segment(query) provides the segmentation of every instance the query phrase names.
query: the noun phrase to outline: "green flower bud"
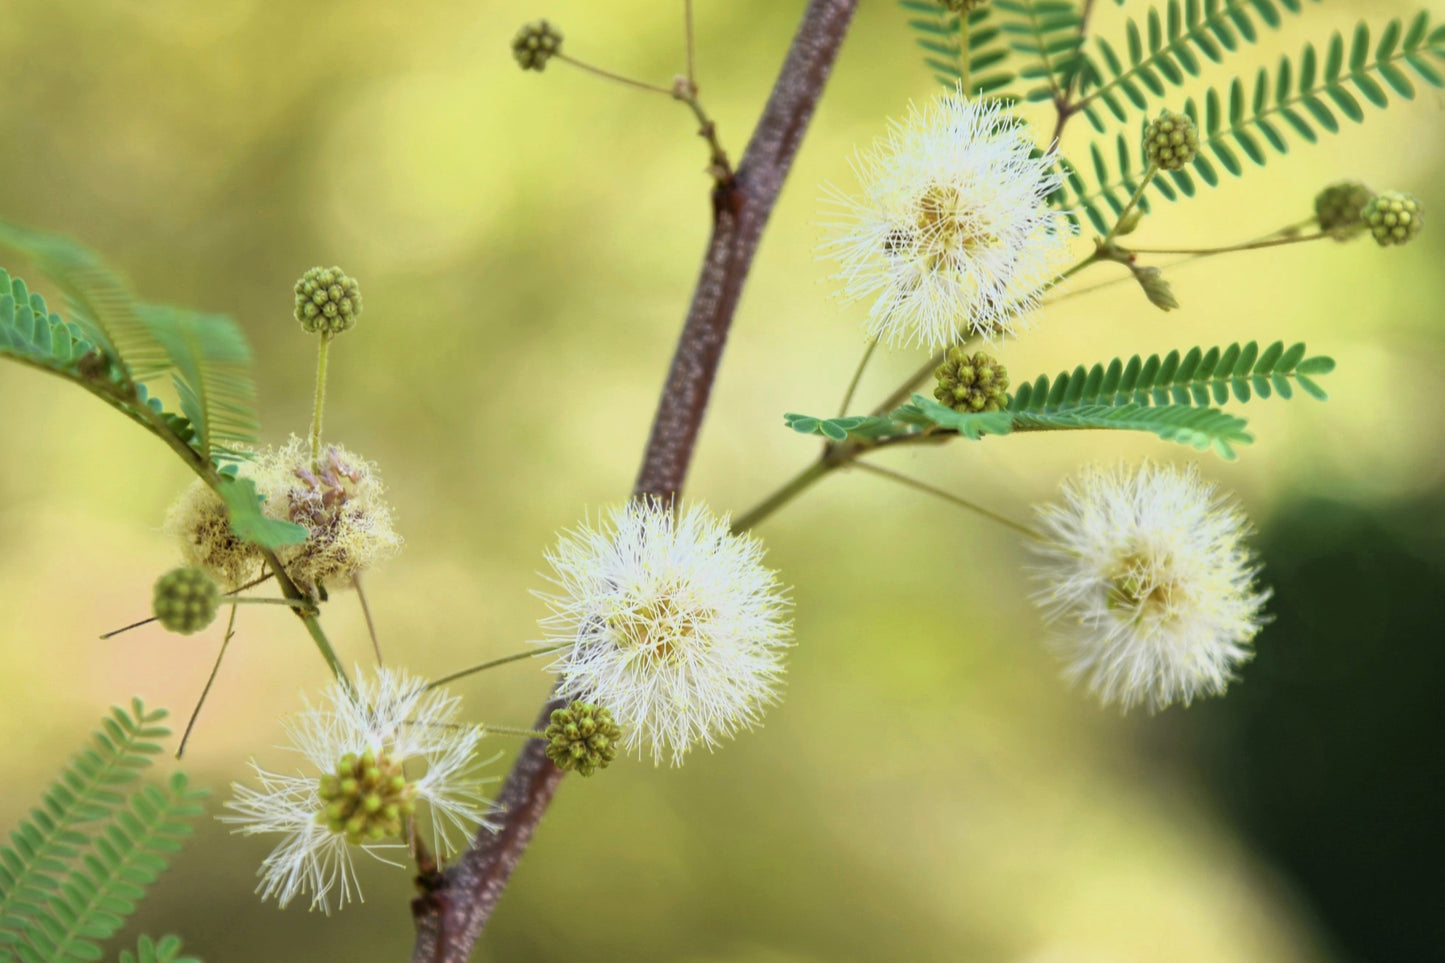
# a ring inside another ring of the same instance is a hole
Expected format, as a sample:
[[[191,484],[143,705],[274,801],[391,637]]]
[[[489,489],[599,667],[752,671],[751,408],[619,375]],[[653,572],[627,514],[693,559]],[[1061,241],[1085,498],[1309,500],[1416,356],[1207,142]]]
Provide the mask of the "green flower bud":
[[[369,750],[361,756],[346,754],[338,761],[335,773],[322,776],[317,790],[323,808],[316,814],[316,822],[335,833],[345,835],[351,844],[375,842],[388,837],[400,837],[403,832],[403,822],[414,810],[415,785],[407,781],[400,762],[393,760],[388,751],[374,752]]]
[[[981,351],[969,356],[962,347],[955,346],[948,350],[944,364],[935,370],[937,385],[933,395],[940,403],[962,413],[995,412],[1003,409],[1007,404],[1007,392],[1009,381],[1006,368]]]
[[[1322,231],[1336,235],[1338,240],[1346,240],[1353,236],[1357,230],[1364,227],[1363,210],[1376,196],[1365,184],[1353,181],[1341,181],[1326,187],[1315,197],[1314,208],[1319,227]]]
[[[357,281],[345,275],[341,269],[334,266],[330,268],[315,267],[308,270],[295,284],[295,317],[307,332],[334,335],[351,328],[359,317],[363,306]]]
[[[548,758],[561,769],[574,770],[584,777],[605,768],[617,755],[621,731],[606,708],[575,700],[568,708],[553,710],[544,735],[550,742],[546,750]]]
[[[1157,307],[1166,311],[1179,308],[1179,304],[1173,293],[1171,285],[1163,276],[1159,268],[1151,266],[1132,266],[1131,270],[1150,302]]]
[[[1411,195],[1395,191],[1385,191],[1369,201],[1362,211],[1362,218],[1380,246],[1401,245],[1406,244],[1419,234],[1423,227],[1423,212],[1421,203]]]
[[[205,628],[214,620],[220,600],[219,587],[205,572],[197,568],[183,567],[168,572],[155,583],[153,601],[153,615],[167,630],[182,634],[192,634]]]
[[[1147,125],[1144,136],[1144,150],[1147,160],[1161,170],[1180,170],[1195,157],[1199,148],[1198,133],[1196,123],[1186,115],[1172,112],[1166,109]]]
[[[512,50],[515,58],[523,70],[543,71],[550,57],[560,53],[563,35],[544,18],[535,22],[526,24],[519,29],[512,42]]]

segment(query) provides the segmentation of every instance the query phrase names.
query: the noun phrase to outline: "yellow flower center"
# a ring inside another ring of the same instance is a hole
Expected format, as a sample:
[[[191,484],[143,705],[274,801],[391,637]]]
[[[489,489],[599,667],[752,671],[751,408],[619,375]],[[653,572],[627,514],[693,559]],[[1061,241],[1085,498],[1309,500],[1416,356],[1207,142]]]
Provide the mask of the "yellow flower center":
[[[606,621],[616,645],[622,648],[640,650],[655,665],[676,664],[681,650],[697,643],[696,623],[708,613],[683,608],[672,593],[666,592],[616,614]]]
[[[983,248],[999,244],[999,238],[987,229],[987,225],[977,212],[967,207],[957,187],[937,185],[929,188],[918,201],[916,227],[925,247],[937,262],[953,267],[956,261]]]
[[[1153,560],[1140,550],[1124,554],[1117,560],[1109,580],[1108,604],[1110,608],[1132,610],[1136,619],[1148,617],[1158,620],[1172,618],[1175,601],[1183,592],[1175,580],[1159,577],[1167,574],[1170,568],[1166,560]]]

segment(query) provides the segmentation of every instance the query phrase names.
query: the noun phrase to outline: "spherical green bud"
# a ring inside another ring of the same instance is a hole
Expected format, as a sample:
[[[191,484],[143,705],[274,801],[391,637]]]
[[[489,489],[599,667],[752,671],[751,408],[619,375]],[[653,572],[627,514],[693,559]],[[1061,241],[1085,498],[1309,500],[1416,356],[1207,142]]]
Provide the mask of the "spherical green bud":
[[[512,50],[515,58],[523,70],[543,71],[550,57],[560,53],[563,35],[546,20],[542,19],[525,25],[519,29],[512,42]]]
[[[962,413],[995,412],[1003,409],[1007,404],[1007,392],[1009,381],[1006,368],[981,351],[969,356],[962,347],[955,346],[949,349],[944,363],[934,371],[937,384],[933,395],[940,403]]]
[[[362,300],[357,281],[349,277],[338,267],[329,268],[315,267],[308,270],[295,284],[295,317],[309,333],[337,334],[352,327],[362,311]]]
[[[1319,227],[1322,231],[1336,235],[1339,240],[1345,240],[1354,235],[1357,229],[1364,227],[1363,210],[1376,196],[1365,184],[1353,181],[1341,181],[1326,187],[1315,197],[1314,208]]]
[[[1421,203],[1411,195],[1395,191],[1385,191],[1370,200],[1362,212],[1362,218],[1380,246],[1401,245],[1406,244],[1419,234],[1423,227],[1423,211]]]
[[[1197,126],[1193,120],[1186,115],[1172,112],[1166,109],[1147,125],[1144,136],[1144,150],[1147,161],[1163,170],[1180,170],[1198,154],[1199,145]]]
[[[546,754],[561,769],[574,770],[584,777],[604,768],[616,757],[621,731],[606,708],[574,700],[569,707],[553,711],[544,734],[549,741]]]
[[[205,572],[197,568],[183,567],[168,572],[155,583],[153,601],[153,615],[167,630],[182,634],[192,634],[205,628],[214,620],[220,600],[219,587]]]

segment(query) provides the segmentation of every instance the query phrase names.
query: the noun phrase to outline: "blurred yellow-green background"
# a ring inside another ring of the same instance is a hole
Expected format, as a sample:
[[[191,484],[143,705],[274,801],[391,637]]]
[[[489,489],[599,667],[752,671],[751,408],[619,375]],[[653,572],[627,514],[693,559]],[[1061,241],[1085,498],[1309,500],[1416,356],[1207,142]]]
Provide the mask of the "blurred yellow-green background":
[[[1090,433],[1020,437],[893,455],[886,462],[1021,519],[1083,460],[1149,457],[1201,461],[1207,476],[1236,491],[1259,526],[1278,618],[1228,699],[1152,717],[1103,711],[1059,680],[1020,572],[1026,558],[1012,533],[866,475],[834,477],[760,530],[798,605],[787,697],[761,729],[676,771],[630,761],[589,782],[565,782],[475,958],[708,963],[931,960],[1103,963],[1424,959],[1439,951],[1439,843],[1429,831],[1442,784],[1439,757],[1444,383],[1440,233],[1407,248],[1317,243],[1195,265],[1170,274],[1183,310],[1160,314],[1127,285],[1061,302],[1001,355],[1017,378],[1111,357],[1238,340],[1300,340],[1340,360],[1328,403],[1264,401],[1246,411],[1258,441],[1234,464],[1145,438]],[[682,68],[681,3],[565,0],[9,0],[0,14],[0,218],[80,238],[122,268],[146,298],[231,314],[254,344],[265,441],[306,430],[314,350],[291,318],[291,283],[309,265],[338,263],[363,282],[365,317],[334,349],[327,435],[380,462],[407,548],[367,582],[389,658],[427,676],[514,651],[538,634],[542,555],[555,533],[628,492],[707,232],[706,154],[683,107],[554,65],[541,75],[519,72],[506,49],[518,24],[545,14],[564,29],[571,54],[664,85]],[[152,580],[179,558],[159,527],[187,472],[152,439],[63,382],[7,363],[0,370],[0,724],[7,770],[0,825],[14,824],[108,705],[138,694],[186,719],[219,643],[219,627],[193,638],[146,628],[102,644],[96,635],[145,614]],[[896,5],[865,1],[763,244],[730,341],[687,493],[740,512],[813,456],[814,445],[782,428],[783,411],[830,412],[862,347],[861,307],[839,308],[815,256],[820,184],[852,185],[848,159],[910,101],[935,92]],[[128,933],[176,931],[207,961],[404,959],[411,944],[407,874],[365,863],[366,902],[331,917],[261,904],[250,892],[267,843],[230,837],[209,818]],[[1233,242],[1303,218],[1318,187],[1342,175],[1413,192],[1438,211],[1445,98],[1421,83],[1419,95],[1186,204],[1158,204],[1136,237],[1151,247]],[[219,807],[250,755],[278,765],[279,718],[326,681],[325,668],[291,617],[248,609],[185,762]],[[803,6],[800,0],[696,0],[700,84],[727,147],[738,156]],[[1315,3],[1231,62],[1246,73],[1338,28],[1414,13],[1420,2]],[[541,668],[523,664],[459,684],[474,719],[526,725],[547,688]],[[349,661],[369,653],[354,596],[338,594],[324,620]],[[876,361],[861,389],[870,401],[921,361],[901,350]],[[1120,37],[1121,10],[1100,2],[1098,32]],[[1079,120],[1064,145],[1080,151],[1091,135]]]

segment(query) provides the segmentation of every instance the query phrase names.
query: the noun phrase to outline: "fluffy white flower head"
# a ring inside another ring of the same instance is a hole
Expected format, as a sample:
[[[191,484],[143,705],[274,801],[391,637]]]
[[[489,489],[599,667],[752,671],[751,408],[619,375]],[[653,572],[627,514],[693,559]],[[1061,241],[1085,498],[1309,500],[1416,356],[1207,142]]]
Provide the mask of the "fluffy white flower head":
[[[1259,570],[1243,541],[1251,528],[1245,515],[1190,467],[1186,470],[1147,463],[1138,468],[1086,469],[1064,484],[1062,502],[1039,508],[1044,541],[1038,545],[1040,589],[1035,598],[1062,633],[1055,643],[1072,680],[1084,680],[1104,704],[1116,703],[1126,710],[1143,702],[1152,712],[1178,701],[1188,704],[1195,696],[1223,694],[1236,666],[1253,657],[1249,645],[1263,624],[1262,608],[1270,593],[1254,584]]]
[[[609,512],[599,525],[563,534],[548,557],[559,593],[543,596],[553,613],[542,622],[549,644],[566,646],[552,666],[565,695],[606,706],[623,731],[626,749],[659,762],[667,752],[676,765],[694,745],[715,746],[719,740],[757,723],[764,707],[778,699],[784,650],[789,643],[788,604],[774,572],[764,567],[762,543],[749,536],[731,534],[728,521],[697,504],[675,515],[667,502],[635,500]]]
[[[481,793],[476,752],[482,733],[481,728],[455,724],[460,700],[443,689],[428,689],[425,682],[400,672],[380,669],[372,680],[359,682],[354,698],[337,683],[327,689],[322,702],[285,721],[289,750],[302,756],[306,770],[293,775],[271,772],[251,762],[261,788],[234,784],[234,797],[226,806],[236,814],[220,818],[246,835],[278,833],[284,837],[260,867],[258,892],[284,906],[299,894],[310,894],[311,906],[326,911],[360,895],[351,856],[355,846],[380,859],[382,850],[404,846],[402,836],[408,819],[429,817],[434,852],[451,854],[485,818],[492,805]]]
[[[922,108],[911,106],[909,116],[852,163],[862,189],[856,197],[827,187],[828,200],[841,214],[821,252],[838,261],[844,301],[871,300],[866,327],[869,336],[894,346],[920,345],[933,350],[953,344],[963,332],[975,332],[987,337],[1013,333],[1037,304],[1041,293],[1067,259],[1067,239],[1072,232],[1066,217],[1047,208],[1044,200],[1061,182],[1052,148],[1036,158],[1030,129],[992,101],[972,100],[957,92],[940,96]]]

